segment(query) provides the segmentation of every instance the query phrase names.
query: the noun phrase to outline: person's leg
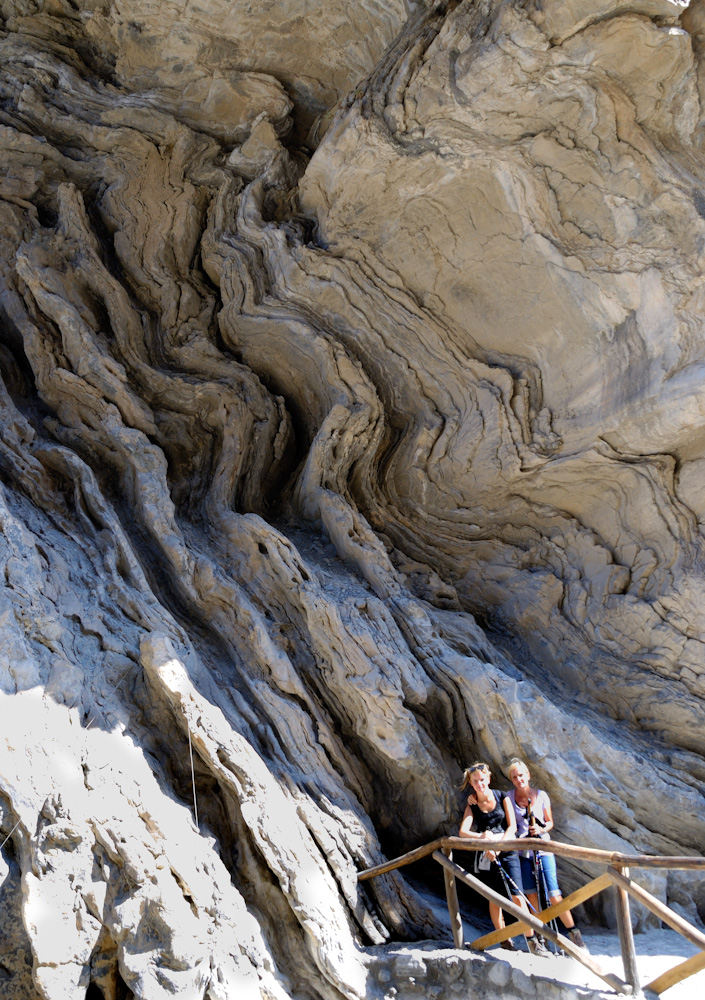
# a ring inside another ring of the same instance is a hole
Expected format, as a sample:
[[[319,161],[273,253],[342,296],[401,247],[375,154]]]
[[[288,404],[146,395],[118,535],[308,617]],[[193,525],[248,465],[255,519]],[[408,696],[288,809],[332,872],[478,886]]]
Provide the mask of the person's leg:
[[[490,918],[495,929],[500,929],[505,926],[504,915],[500,906],[492,902],[489,902],[489,908]]]
[[[570,910],[560,915],[560,919],[566,929],[569,930],[573,929],[575,925],[574,919]],[[551,902],[561,902],[563,898],[560,892],[556,897],[551,899]]]
[[[548,854],[541,854],[541,862],[550,904],[560,902],[563,898],[558,885],[555,856]],[[569,937],[573,943],[579,947],[585,947],[580,929],[576,925],[572,912],[569,910],[560,915],[560,919],[568,933]]]
[[[504,884],[499,869],[496,864],[493,864],[490,870],[479,870],[477,874],[480,880],[491,889],[500,895],[505,896],[505,891]],[[498,904],[488,901],[490,918],[495,929],[498,930],[505,926],[504,912]]]
[[[558,916],[559,918],[567,930],[572,930],[575,926],[574,919],[570,910],[568,910]],[[549,890],[549,906],[563,901],[563,897],[560,892],[552,893]]]
[[[528,907],[522,892],[522,879],[519,858],[515,852],[507,852],[500,856],[498,863],[493,869],[494,873],[500,880],[503,887],[497,891],[506,896],[516,905],[528,913]],[[524,932],[529,950],[533,950],[535,944],[533,928],[527,927]],[[516,946],[511,938],[507,942],[503,942],[502,947],[511,950],[516,950]],[[502,927],[506,924],[502,913]]]
[[[498,905],[490,902],[489,905],[490,917],[496,930],[505,927],[504,911]],[[501,943],[500,947],[505,950],[515,952],[517,949],[513,939],[509,938]]]
[[[563,897],[558,886],[555,855],[541,853],[540,858],[541,865],[545,882],[545,887],[549,905],[563,901]],[[571,911],[567,911],[560,915],[560,919],[566,929],[571,929],[575,926],[573,917]]]
[[[526,901],[523,872],[521,865],[521,859],[516,852],[508,852],[502,856],[501,860],[512,901],[524,910],[529,912],[529,908]],[[527,938],[532,936],[534,932],[528,927],[525,935]]]
[[[524,881],[521,863],[522,859],[516,854],[512,852],[507,854],[502,858],[510,888],[512,901],[528,914],[530,910],[524,890]],[[524,933],[529,951],[535,955],[544,956],[548,954],[547,950],[541,936],[536,934],[532,928],[528,927]]]
[[[538,913],[540,909],[538,899],[537,890],[531,858],[519,857],[522,890],[529,904],[529,907],[532,913]]]
[[[527,913],[530,912],[528,907],[524,896],[516,895],[512,894],[511,898],[514,903]],[[532,928],[528,927],[525,933],[527,937],[532,935],[534,933]]]
[[[532,928],[527,928],[524,934],[529,952],[535,955],[544,957],[549,954],[545,944],[545,940],[541,934],[536,934]],[[512,900],[525,911],[530,912],[525,896],[512,896]]]

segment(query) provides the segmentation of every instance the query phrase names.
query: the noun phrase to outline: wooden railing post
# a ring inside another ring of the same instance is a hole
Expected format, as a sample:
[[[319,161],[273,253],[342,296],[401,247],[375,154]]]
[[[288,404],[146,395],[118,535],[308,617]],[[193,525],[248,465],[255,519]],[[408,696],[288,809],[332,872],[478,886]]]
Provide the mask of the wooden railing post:
[[[518,928],[522,934],[525,926],[531,928],[559,946],[570,956],[576,959],[602,979],[617,992],[631,996],[633,991],[631,985],[623,981],[617,976],[602,969],[598,962],[583,949],[578,947],[569,939],[555,932],[536,917],[516,904],[510,899],[496,892],[478,879],[446,857],[442,850],[436,850],[433,855],[436,860],[455,874],[456,878],[468,885],[485,898],[510,914],[518,921]]]
[[[443,867],[444,880],[451,927],[453,936],[454,944],[457,949],[463,948],[464,942],[464,934],[463,930],[462,919],[459,908],[456,880],[453,872]],[[443,848],[443,854],[452,861],[452,851],[447,848]]]
[[[619,885],[615,883],[616,916],[624,970],[624,976],[627,983],[631,985],[635,994],[641,993],[636,960],[636,955],[630,913],[629,897],[626,891]],[[615,865],[614,867],[622,876],[629,878],[629,868]]]
[[[659,976],[644,987],[651,992],[662,993],[705,968],[705,935],[629,878],[629,865],[637,868],[705,871],[705,857],[632,855],[531,838],[503,841],[503,850],[538,849],[575,860],[608,865],[607,872],[570,896],[534,917],[492,890],[451,860],[451,851],[483,851],[483,843],[457,837],[442,837],[394,859],[359,872],[357,880],[362,881],[397,869],[432,854],[443,867],[447,901],[455,946],[463,947],[463,930],[457,896],[456,879],[466,883],[477,892],[515,917],[518,923],[483,936],[472,942],[471,948],[486,948],[523,932],[527,926],[544,935],[588,968],[619,993],[642,995],[636,964],[636,955],[630,917],[629,894],[699,948],[700,952]],[[604,889],[606,880],[614,882],[617,922],[626,982],[602,969],[592,957],[569,939],[547,927],[543,921]]]

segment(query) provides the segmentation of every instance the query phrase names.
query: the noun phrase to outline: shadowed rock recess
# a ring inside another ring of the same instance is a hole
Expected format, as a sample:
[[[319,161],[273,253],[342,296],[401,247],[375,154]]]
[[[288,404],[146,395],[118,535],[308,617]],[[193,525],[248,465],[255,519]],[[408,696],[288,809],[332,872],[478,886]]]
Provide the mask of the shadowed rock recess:
[[[553,797],[558,839],[621,851],[705,853],[705,330],[705,0],[267,0],[172,0],[1,0],[0,24],[0,990],[4,1000],[256,1000],[492,996],[501,982],[492,959],[452,952],[447,918],[401,872],[358,884],[357,871],[458,828],[461,768],[476,757],[490,761],[503,788],[502,764],[519,753]],[[694,922],[705,916],[705,881],[686,873],[657,873],[645,884]],[[517,973],[502,985],[502,997],[564,995]],[[595,874],[576,866],[563,868],[567,890]]]

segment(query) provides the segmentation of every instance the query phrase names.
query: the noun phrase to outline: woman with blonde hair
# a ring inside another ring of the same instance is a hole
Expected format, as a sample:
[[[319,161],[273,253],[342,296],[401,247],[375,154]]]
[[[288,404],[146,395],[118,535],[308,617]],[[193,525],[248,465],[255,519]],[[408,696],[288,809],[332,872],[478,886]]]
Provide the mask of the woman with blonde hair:
[[[518,837],[539,837],[550,840],[549,833],[554,824],[550,799],[546,792],[532,787],[530,783],[531,775],[528,767],[524,761],[516,757],[510,760],[507,766],[507,773],[514,787],[507,797],[511,806]],[[555,854],[540,851],[520,851],[521,884],[530,904],[539,911],[539,890],[545,894],[547,906],[559,902],[563,899],[557,880]],[[559,916],[572,942],[579,947],[585,947],[581,933],[569,910]]]
[[[499,850],[500,841],[517,837],[513,809],[506,793],[490,787],[491,773],[488,765],[477,761],[465,770],[462,788],[471,787],[459,832],[461,838],[483,840],[495,845],[482,852],[478,850],[474,854],[473,874],[490,888],[502,895],[508,895],[515,904],[528,911],[525,899],[520,893],[521,872],[517,853]],[[528,947],[533,954],[542,955],[548,954],[544,944],[536,937],[530,928],[526,933]],[[505,926],[503,911],[497,903],[489,902],[489,911],[493,926],[498,929]],[[511,938],[500,945],[507,950],[517,950]]]

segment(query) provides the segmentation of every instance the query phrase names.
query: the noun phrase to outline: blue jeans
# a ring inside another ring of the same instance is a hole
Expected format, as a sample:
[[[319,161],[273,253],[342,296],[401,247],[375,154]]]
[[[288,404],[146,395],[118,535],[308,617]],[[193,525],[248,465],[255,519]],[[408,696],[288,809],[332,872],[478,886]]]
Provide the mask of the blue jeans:
[[[562,895],[558,886],[555,856],[548,853],[538,852],[546,886],[546,890],[549,898],[553,898]],[[520,857],[522,886],[525,893],[536,893],[536,883],[534,875],[532,858]],[[541,891],[544,888],[542,884]]]

